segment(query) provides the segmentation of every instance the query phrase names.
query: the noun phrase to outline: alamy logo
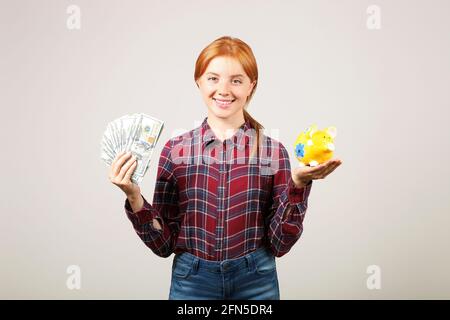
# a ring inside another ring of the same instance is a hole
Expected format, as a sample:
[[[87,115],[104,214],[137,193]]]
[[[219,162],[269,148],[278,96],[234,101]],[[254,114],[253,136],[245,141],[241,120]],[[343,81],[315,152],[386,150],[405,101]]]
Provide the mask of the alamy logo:
[[[367,278],[366,284],[368,289],[371,290],[377,289],[377,290],[381,289],[381,270],[379,266],[375,265],[370,265],[369,267],[368,265],[366,272],[371,275]]]
[[[77,290],[81,289],[81,269],[79,266],[75,265],[72,265],[68,266],[66,271],[69,276],[66,281],[66,285],[69,290],[72,290],[77,289]]]
[[[256,164],[260,166],[262,175],[271,175],[276,173],[279,169],[280,158],[283,156],[280,151],[281,147],[277,139],[279,134],[279,130],[271,130],[270,139],[260,129],[259,136],[259,149],[256,148],[257,136],[255,129],[239,130],[235,135],[236,141],[228,138],[225,142],[225,146],[221,143],[208,143],[215,135],[211,129],[202,134],[200,127],[193,131],[192,135],[188,132],[172,138],[177,142],[170,151],[170,155],[171,159],[174,164],[211,164],[216,163],[239,164]],[[231,129],[227,135],[232,136]],[[254,152],[253,156],[247,155]],[[246,152],[246,145],[248,149]]]
[[[377,30],[381,29],[381,10],[379,6],[375,5],[370,5],[367,9],[367,14],[369,15],[366,22],[366,25],[369,30]]]
[[[71,15],[67,18],[66,25],[69,30],[77,30],[81,29],[81,11],[79,6],[75,5],[70,5],[69,7],[68,5],[66,12]]]

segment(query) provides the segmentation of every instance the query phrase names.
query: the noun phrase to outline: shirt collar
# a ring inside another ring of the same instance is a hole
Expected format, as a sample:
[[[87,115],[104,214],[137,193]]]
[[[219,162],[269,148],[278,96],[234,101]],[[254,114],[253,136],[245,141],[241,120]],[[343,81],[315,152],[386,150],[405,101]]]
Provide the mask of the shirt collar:
[[[233,136],[226,140],[229,140],[232,147],[236,146],[238,150],[244,150],[245,146],[249,139],[245,139],[245,132],[251,128],[249,121],[247,120],[241,125]],[[206,116],[200,127],[200,132],[202,140],[202,147],[204,147],[209,143],[218,139],[209,125],[207,121],[207,117]]]

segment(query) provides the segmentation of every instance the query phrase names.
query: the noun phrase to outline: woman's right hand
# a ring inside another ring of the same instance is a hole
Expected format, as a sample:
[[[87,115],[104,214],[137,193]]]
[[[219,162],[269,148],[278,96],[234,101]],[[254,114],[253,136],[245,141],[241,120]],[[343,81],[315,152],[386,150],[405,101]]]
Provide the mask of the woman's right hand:
[[[130,152],[125,153],[123,150],[121,153],[117,154],[115,158],[110,167],[109,174],[109,178],[111,182],[117,186],[126,194],[128,198],[135,198],[140,196],[141,192],[139,186],[131,181],[131,177],[136,167],[137,163],[136,158],[130,154],[132,153]]]

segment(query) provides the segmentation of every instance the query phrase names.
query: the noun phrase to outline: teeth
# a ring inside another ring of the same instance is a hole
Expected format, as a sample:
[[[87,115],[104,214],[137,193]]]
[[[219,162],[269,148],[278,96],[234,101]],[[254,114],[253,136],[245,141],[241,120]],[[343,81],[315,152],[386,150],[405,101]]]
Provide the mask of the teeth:
[[[215,101],[222,105],[227,105],[231,104],[233,100],[222,100],[214,99]]]

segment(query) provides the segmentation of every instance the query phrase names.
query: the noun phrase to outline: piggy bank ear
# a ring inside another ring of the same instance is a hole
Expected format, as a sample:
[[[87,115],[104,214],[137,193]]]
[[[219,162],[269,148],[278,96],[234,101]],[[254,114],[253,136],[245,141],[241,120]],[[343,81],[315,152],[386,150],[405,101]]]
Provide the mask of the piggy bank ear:
[[[316,124],[312,124],[309,128],[309,136],[312,137],[313,135],[318,129]]]
[[[333,138],[335,138],[337,134],[337,128],[333,126],[327,128],[327,133]]]

